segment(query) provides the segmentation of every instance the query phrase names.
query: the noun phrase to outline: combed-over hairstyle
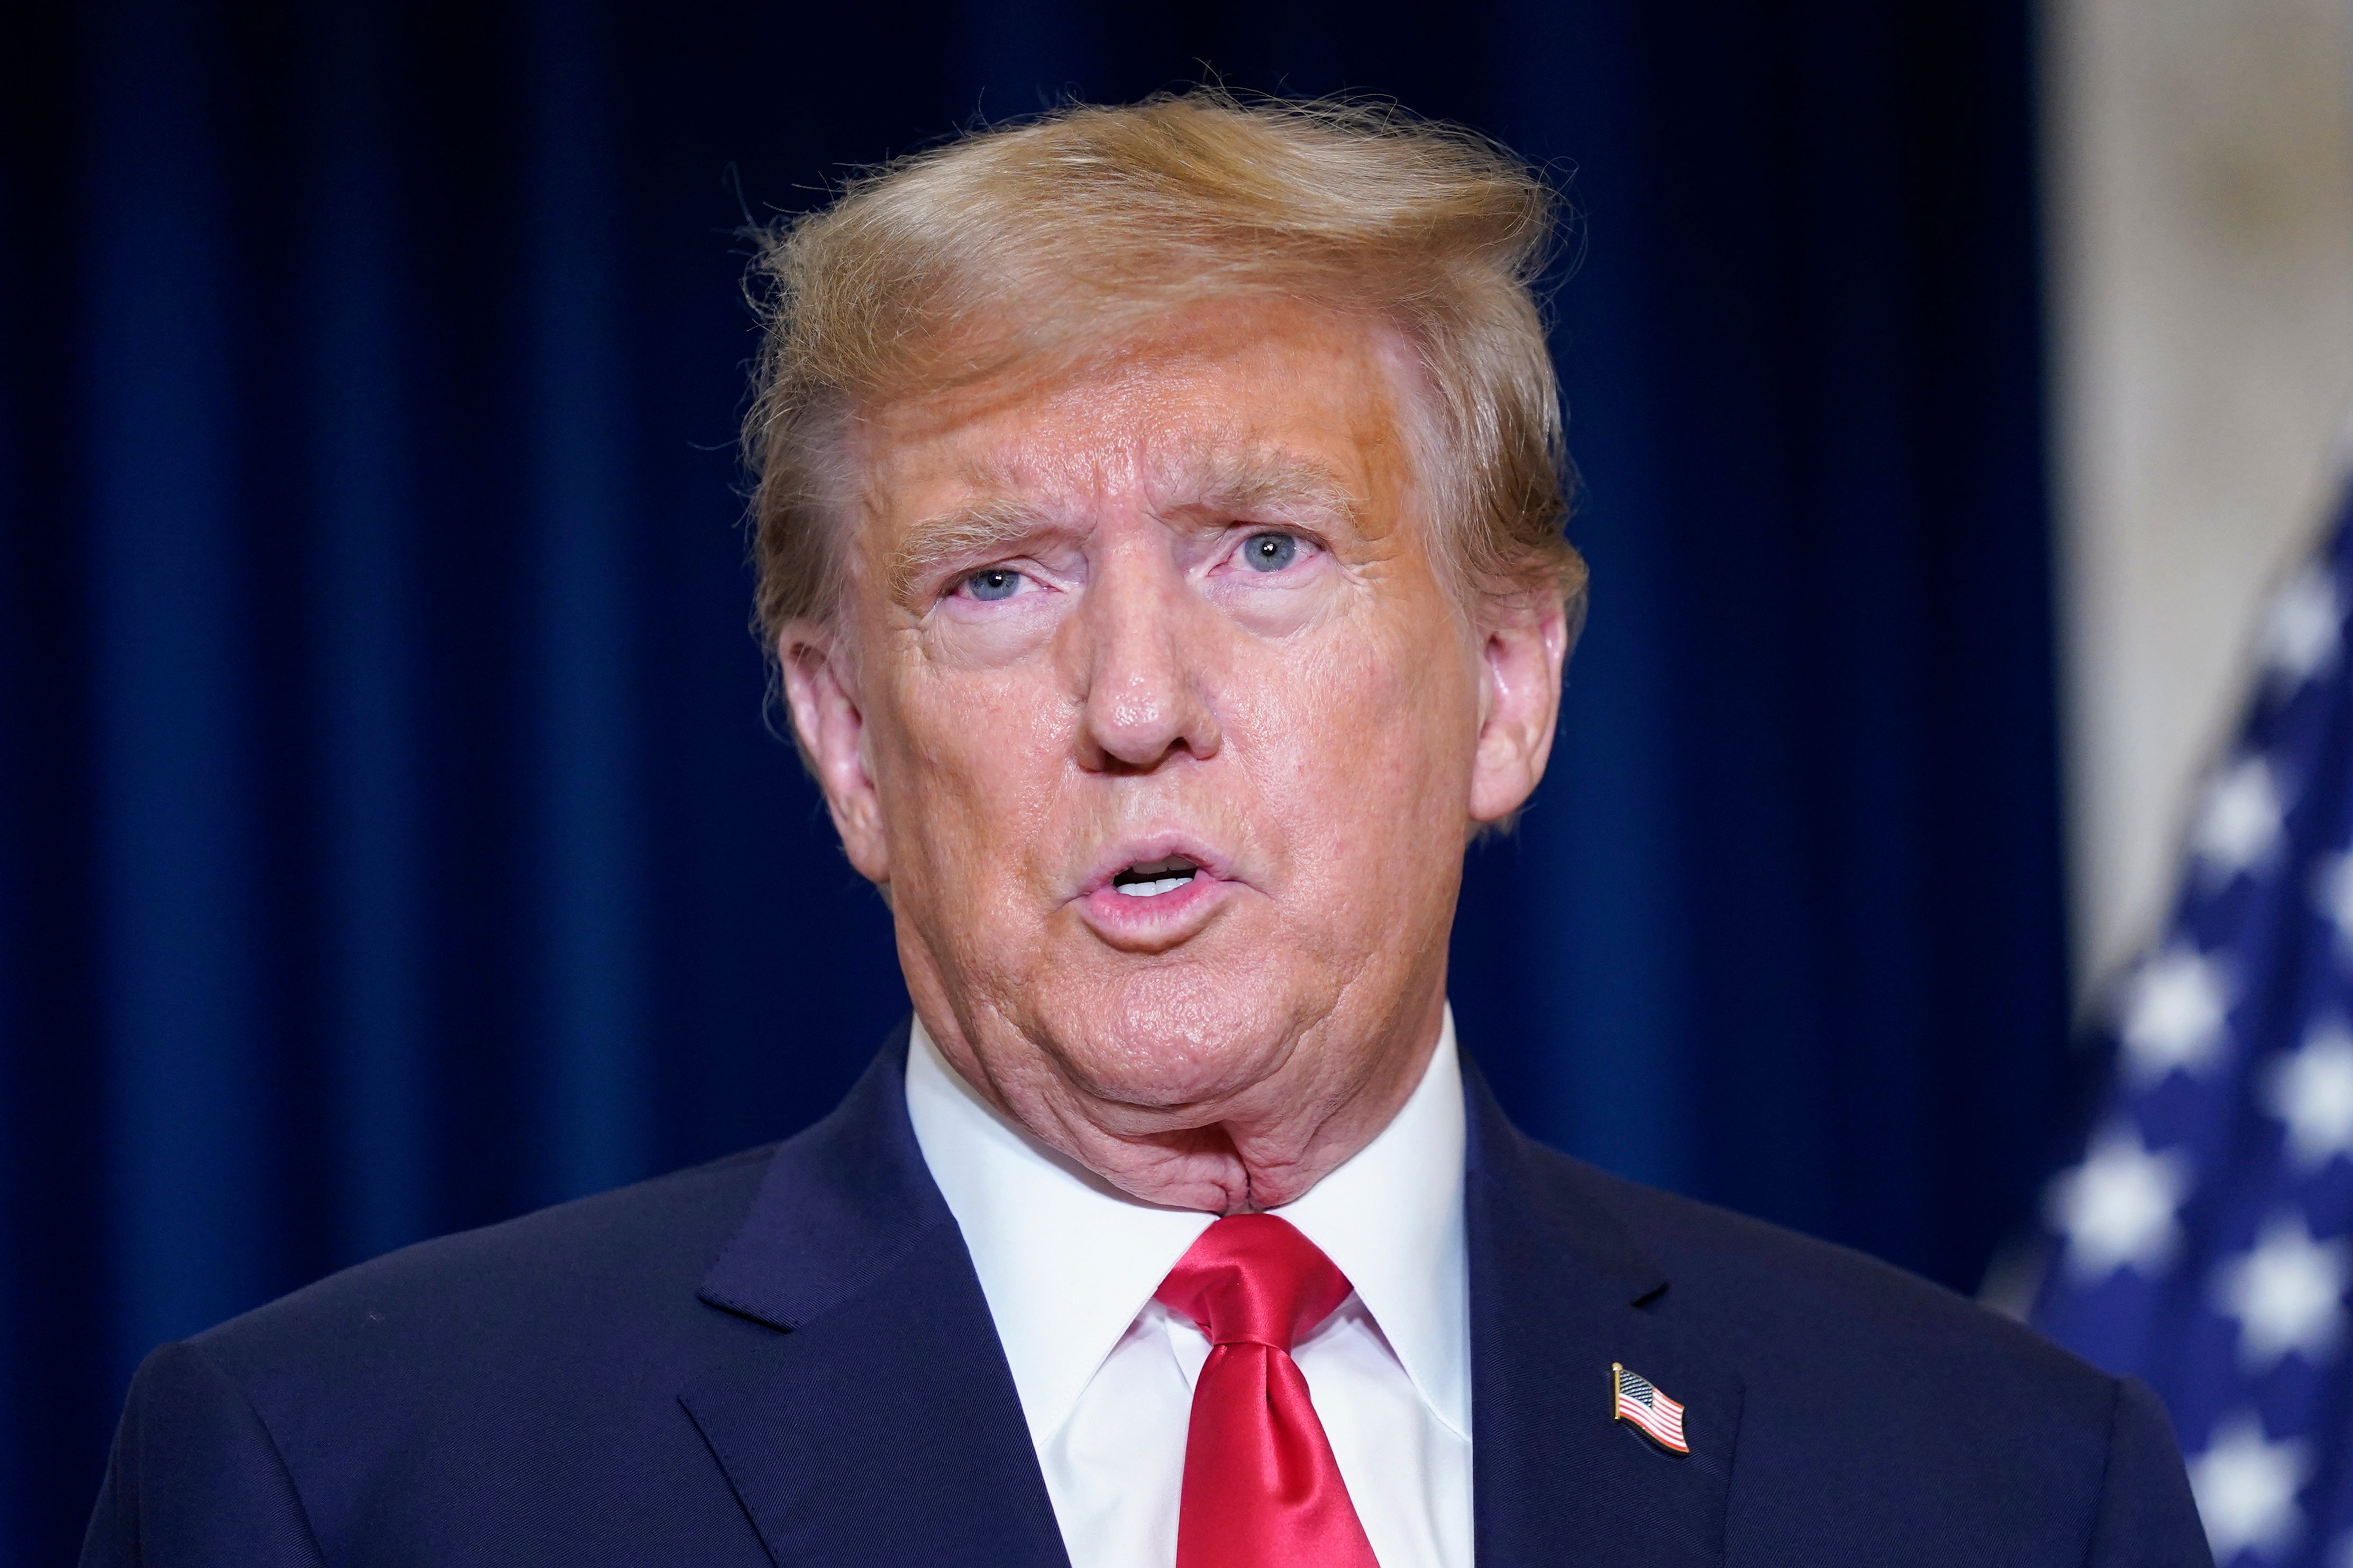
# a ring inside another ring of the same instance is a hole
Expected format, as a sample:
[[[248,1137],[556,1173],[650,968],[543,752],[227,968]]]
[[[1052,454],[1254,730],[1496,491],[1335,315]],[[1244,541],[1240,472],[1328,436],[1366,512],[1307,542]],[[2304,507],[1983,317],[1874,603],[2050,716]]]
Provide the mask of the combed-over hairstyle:
[[[1556,230],[1552,190],[1515,156],[1469,131],[1418,120],[1393,107],[1332,101],[1249,100],[1201,88],[1124,106],[1071,105],[899,159],[853,180],[832,205],[761,231],[750,284],[765,331],[743,442],[751,477],[757,626],[769,650],[790,622],[831,619],[841,591],[854,477],[843,471],[842,437],[860,406],[983,374],[1039,353],[1095,344],[1148,316],[1207,299],[1279,295],[1375,316],[1394,325],[1419,356],[1429,389],[1417,432],[1423,489],[1443,563],[1464,595],[1556,588],[1567,597],[1572,633],[1582,619],[1587,568],[1563,535],[1567,477],[1557,385],[1533,289]]]

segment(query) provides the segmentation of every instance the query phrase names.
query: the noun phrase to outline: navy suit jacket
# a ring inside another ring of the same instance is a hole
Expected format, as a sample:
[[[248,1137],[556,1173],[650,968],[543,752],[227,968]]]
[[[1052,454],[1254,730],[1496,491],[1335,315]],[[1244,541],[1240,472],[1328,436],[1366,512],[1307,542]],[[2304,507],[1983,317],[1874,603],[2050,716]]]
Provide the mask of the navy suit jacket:
[[[923,1163],[903,1104],[904,1029],[833,1115],[781,1145],[378,1258],[151,1356],[136,1377],[88,1537],[83,1563],[272,1568],[329,1564],[1063,1565],[1065,1554],[1008,1369],[961,1235]],[[1482,1564],[1717,1565],[2202,1565],[2211,1563],[2166,1416],[2144,1386],[2109,1377],[1959,1298],[1854,1254],[1606,1176],[1523,1138],[1466,1064],[1476,1551]],[[1621,1361],[1685,1405],[1689,1456],[1672,1456],[1611,1416],[1610,1363]]]

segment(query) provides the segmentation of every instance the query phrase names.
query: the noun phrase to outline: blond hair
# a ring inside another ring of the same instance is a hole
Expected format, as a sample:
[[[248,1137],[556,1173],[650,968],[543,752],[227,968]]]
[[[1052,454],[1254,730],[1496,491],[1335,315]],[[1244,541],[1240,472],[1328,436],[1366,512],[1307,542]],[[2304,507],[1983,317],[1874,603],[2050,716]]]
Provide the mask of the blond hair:
[[[771,652],[787,624],[833,616],[844,574],[841,518],[854,481],[843,469],[844,426],[861,405],[983,374],[1081,338],[1093,342],[1145,315],[1208,299],[1272,294],[1377,316],[1401,331],[1425,372],[1421,471],[1441,561],[1466,592],[1563,594],[1573,629],[1582,619],[1587,569],[1563,535],[1567,477],[1557,384],[1533,288],[1556,233],[1554,195],[1545,181],[1503,148],[1464,130],[1417,120],[1394,108],[1334,101],[1245,100],[1204,88],[1115,107],[1074,104],[900,159],[853,180],[832,205],[759,232],[750,285],[765,331],[743,443],[751,477],[757,627]]]

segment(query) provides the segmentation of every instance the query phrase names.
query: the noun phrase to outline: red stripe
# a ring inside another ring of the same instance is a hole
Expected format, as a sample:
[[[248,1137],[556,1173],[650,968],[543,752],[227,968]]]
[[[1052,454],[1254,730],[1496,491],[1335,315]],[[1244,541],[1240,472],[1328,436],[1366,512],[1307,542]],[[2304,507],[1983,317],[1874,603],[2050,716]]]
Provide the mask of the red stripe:
[[[1619,1411],[1648,1420],[1672,1422],[1678,1428],[1683,1423],[1683,1405],[1670,1404],[1662,1410],[1655,1405],[1648,1405],[1628,1394],[1619,1394]]]
[[[1670,1447],[1688,1452],[1680,1419],[1681,1406],[1676,1406],[1673,1415],[1653,1411],[1621,1393],[1617,1401],[1618,1411],[1622,1416],[1632,1421]]]

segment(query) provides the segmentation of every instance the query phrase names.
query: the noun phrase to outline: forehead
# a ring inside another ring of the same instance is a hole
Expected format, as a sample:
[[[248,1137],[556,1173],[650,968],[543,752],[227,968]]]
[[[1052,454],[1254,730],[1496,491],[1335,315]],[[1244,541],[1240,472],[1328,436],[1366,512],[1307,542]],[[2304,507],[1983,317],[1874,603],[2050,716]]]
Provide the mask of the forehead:
[[[1157,505],[1179,505],[1261,488],[1314,482],[1366,502],[1388,500],[1407,482],[1406,451],[1418,376],[1401,334],[1376,320],[1287,301],[1234,301],[1197,307],[1052,362],[1028,363],[968,384],[921,392],[873,411],[862,421],[858,441],[869,515],[903,522],[981,492],[1042,503],[1097,501],[1116,491]]]

